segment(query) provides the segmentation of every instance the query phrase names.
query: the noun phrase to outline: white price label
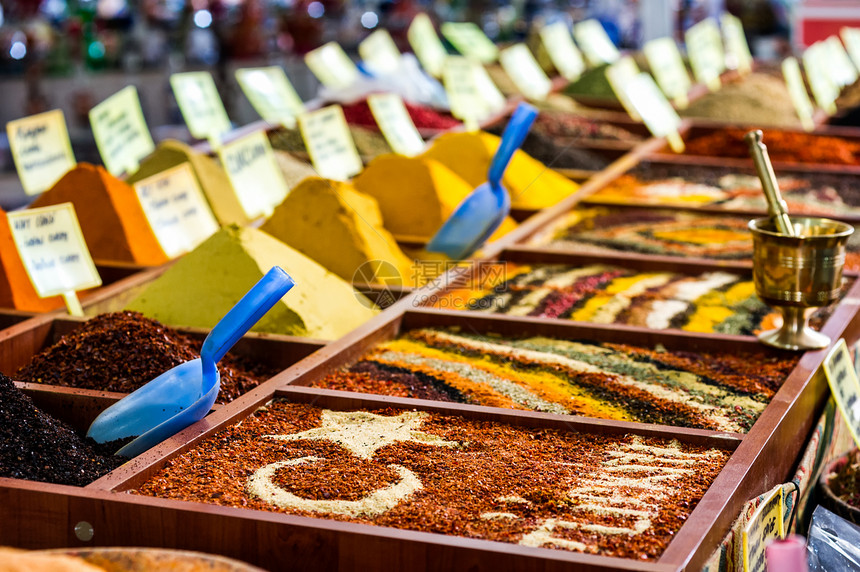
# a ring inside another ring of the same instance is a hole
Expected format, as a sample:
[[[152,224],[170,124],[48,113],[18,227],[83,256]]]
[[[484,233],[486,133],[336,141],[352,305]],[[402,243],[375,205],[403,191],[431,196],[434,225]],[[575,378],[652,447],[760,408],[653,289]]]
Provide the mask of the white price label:
[[[659,86],[667,97],[671,98],[680,109],[686,108],[688,101],[688,94],[692,84],[680,52],[674,39],[666,37],[649,41],[644,46],[644,52],[650,68]]]
[[[407,38],[416,56],[426,71],[435,77],[441,77],[448,54],[437,34],[428,15],[420,12],[413,20],[407,32]]]
[[[118,176],[124,173],[134,173],[138,168],[141,160],[155,150],[155,146],[147,126],[140,103],[137,90],[134,86],[128,86],[92,108],[88,114],[95,141],[106,168],[111,174]]]
[[[611,87],[621,103],[633,120],[641,122],[642,118],[631,100],[636,94],[631,95],[626,89],[627,83],[638,76],[640,70],[631,56],[624,56],[608,67],[605,72]]]
[[[581,75],[585,68],[585,64],[581,53],[574,43],[571,33],[566,24],[562,22],[557,22],[543,27],[539,33],[543,44],[554,66],[564,78],[570,81],[574,81]]]
[[[708,86],[711,91],[716,91],[720,86],[720,76],[725,69],[725,59],[720,32],[715,20],[707,18],[688,29],[685,36],[687,50],[696,80]]]
[[[189,163],[183,163],[177,166],[136,182],[134,188],[149,223],[162,249],[169,258],[174,258],[192,250],[217,231],[219,227],[199,186]]]
[[[744,572],[766,572],[765,550],[768,542],[785,537],[784,524],[784,498],[783,489],[780,485],[771,495],[764,499],[762,503],[753,514],[744,530],[742,535],[743,557],[743,564]]]
[[[830,114],[837,112],[835,102],[838,96],[838,88],[834,83],[831,76],[827,71],[828,67],[828,50],[822,42],[817,42],[805,50],[802,56],[804,70],[806,74],[814,97],[818,106]]]
[[[401,54],[389,33],[383,29],[379,29],[372,33],[359,44],[358,49],[360,55],[362,59],[372,71],[378,74],[389,74],[394,73],[399,69]]]
[[[530,99],[540,101],[545,100],[553,85],[525,44],[516,44],[500,52],[500,62],[506,73],[512,80],[523,95]]]
[[[324,86],[333,89],[341,89],[349,86],[357,80],[360,74],[356,66],[339,44],[335,42],[330,42],[305,54],[305,61],[312,72]]]
[[[789,57],[782,61],[781,67],[792,102],[803,127],[807,131],[812,131],[814,128],[813,114],[814,110],[806,89],[798,61],[793,57]]]
[[[840,32],[840,35],[846,47],[848,53],[854,65],[858,69],[860,69],[860,29],[854,28],[843,27]]]
[[[647,72],[641,72],[635,77],[629,80],[624,87],[632,104],[652,134],[658,137],[666,137],[675,152],[683,152],[684,146],[678,131],[682,120]]]
[[[218,152],[221,163],[225,170],[247,218],[252,219],[260,215],[267,216],[271,214],[276,206],[284,200],[289,190],[279,168],[265,132],[257,131],[223,146]]]
[[[16,168],[26,194],[31,195],[39,194],[52,186],[76,164],[65,120],[61,110],[54,110],[8,122],[6,127],[10,148]]]
[[[721,17],[721,26],[725,40],[726,52],[726,59],[730,67],[742,73],[748,73],[752,70],[753,59],[746,38],[741,20],[735,16],[725,12]]]
[[[458,51],[465,56],[483,63],[493,63],[498,57],[498,49],[495,45],[476,24],[469,22],[462,23],[446,22],[441,25],[441,32]]]
[[[319,175],[323,177],[338,180],[346,180],[362,171],[363,166],[345,119],[342,108],[338,105],[333,105],[316,111],[304,114],[299,117],[299,126],[313,165]]]
[[[423,152],[425,148],[424,142],[415,126],[401,97],[396,94],[390,93],[388,94],[375,94],[368,97],[368,104],[375,119],[386,139],[396,153],[407,156],[415,156]]]
[[[43,298],[63,294],[70,313],[76,315],[83,315],[75,291],[99,286],[102,282],[94,264],[85,241],[72,203],[64,203],[56,205],[7,213],[10,228],[17,250],[37,294]]]
[[[270,67],[237,69],[235,73],[236,80],[254,108],[265,121],[274,124],[281,124],[292,129],[296,123],[295,118],[304,112],[304,105],[282,68],[275,66]]]
[[[858,73],[838,36],[831,36],[824,41],[827,48],[830,75],[834,83],[841,88],[853,84],[858,78]]]
[[[170,83],[181,112],[191,134],[198,139],[208,139],[216,148],[220,143],[221,137],[231,129],[231,124],[219,95],[213,79],[209,72],[188,72],[173,74],[170,78]]]
[[[578,23],[574,25],[574,36],[577,43],[591,65],[595,66],[605,63],[612,63],[620,58],[620,53],[609,37],[602,25],[598,20],[590,19]]]
[[[477,122],[491,115],[492,111],[479,92],[475,80],[474,63],[461,56],[448,56],[443,73],[443,82],[449,101],[451,112],[454,116],[466,123],[467,129],[472,130],[477,129]]]

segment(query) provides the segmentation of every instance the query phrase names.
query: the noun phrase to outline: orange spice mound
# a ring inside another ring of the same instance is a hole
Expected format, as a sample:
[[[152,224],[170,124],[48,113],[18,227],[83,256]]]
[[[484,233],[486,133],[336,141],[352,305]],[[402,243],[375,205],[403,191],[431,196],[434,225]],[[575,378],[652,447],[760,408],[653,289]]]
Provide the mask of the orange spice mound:
[[[46,312],[59,308],[64,304],[61,297],[40,298],[34,289],[16,249],[5,212],[0,208],[0,270],[0,307],[16,309],[31,312]]]
[[[84,163],[79,163],[33,203],[32,208],[48,206],[68,202],[73,202],[86,243],[93,258],[97,260],[117,261],[152,266],[164,264],[168,259],[153,233],[133,188],[126,183],[111,175],[102,167]]]
[[[764,130],[764,142],[767,146],[770,159],[777,162],[822,163],[849,165],[857,165],[860,161],[860,143],[848,139],[810,134],[801,132]],[[704,136],[692,138],[686,145],[686,153],[694,155],[716,156],[734,158],[749,158],[749,148],[743,137],[750,129],[726,128]]]

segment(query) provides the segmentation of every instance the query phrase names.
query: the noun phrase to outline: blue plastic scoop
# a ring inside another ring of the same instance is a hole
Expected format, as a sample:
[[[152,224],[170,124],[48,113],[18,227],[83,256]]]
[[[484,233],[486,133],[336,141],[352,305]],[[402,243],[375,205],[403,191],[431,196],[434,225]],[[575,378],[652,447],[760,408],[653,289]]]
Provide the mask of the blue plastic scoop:
[[[537,109],[525,103],[520,103],[514,112],[502,136],[501,141],[493,158],[488,173],[488,181],[480,185],[461,202],[453,213],[432,238],[426,247],[426,251],[443,253],[452,259],[462,259],[468,257],[486,241],[501,224],[510,211],[510,197],[507,191],[501,184],[501,180],[508,165],[516,150],[520,147],[537,115]]]
[[[103,411],[91,424],[87,436],[100,443],[133,437],[137,437],[116,452],[118,456],[134,457],[204,417],[214,404],[220,389],[220,376],[216,364],[232,347],[295,283],[283,269],[276,266],[269,270],[216,325],[205,338],[201,352],[201,357],[179,365],[162,374]]]

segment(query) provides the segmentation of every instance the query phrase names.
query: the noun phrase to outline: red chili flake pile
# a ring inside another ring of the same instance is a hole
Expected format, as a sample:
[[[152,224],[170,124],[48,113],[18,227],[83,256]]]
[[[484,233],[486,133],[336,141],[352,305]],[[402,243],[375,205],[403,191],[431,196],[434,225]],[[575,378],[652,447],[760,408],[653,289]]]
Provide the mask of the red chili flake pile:
[[[136,312],[123,311],[96,316],[32,358],[30,362],[17,371],[14,378],[20,381],[124,393],[133,391],[171,368],[199,357],[202,342],[186,336]],[[222,377],[218,403],[228,403],[278,372],[259,363],[247,363],[241,358],[228,354],[217,364]]]
[[[854,449],[847,456],[847,461],[835,472],[828,476],[828,484],[833,492],[840,500],[853,507],[860,509],[860,450]]]
[[[443,114],[427,107],[412,104],[404,101],[407,110],[413,122],[417,128],[421,128],[445,130],[460,126],[460,122],[448,115]],[[363,100],[342,106],[347,123],[378,129],[377,123],[366,100]]]
[[[468,420],[460,416],[397,410],[331,412],[309,405],[275,400],[238,424],[227,428],[166,464],[134,494],[322,518],[643,560],[656,560],[674,537],[730,456],[726,451],[631,435],[621,437],[512,426],[496,422]]]
[[[829,136],[816,135],[800,132],[765,130],[763,142],[767,145],[769,158],[773,161],[786,162],[855,165],[860,163],[860,142]],[[686,153],[694,155],[713,156],[749,159],[749,148],[744,138],[749,129],[733,128],[726,128],[701,136],[690,139],[686,144]]]

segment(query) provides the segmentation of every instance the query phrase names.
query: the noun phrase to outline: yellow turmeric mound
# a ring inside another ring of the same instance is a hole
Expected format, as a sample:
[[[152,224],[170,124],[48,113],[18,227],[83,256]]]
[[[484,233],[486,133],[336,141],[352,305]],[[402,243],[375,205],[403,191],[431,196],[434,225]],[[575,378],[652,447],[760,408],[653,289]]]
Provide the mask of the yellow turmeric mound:
[[[131,185],[139,181],[186,162],[190,164],[200,187],[206,198],[216,218],[221,225],[234,224],[244,225],[250,222],[245,213],[233,189],[226,172],[211,158],[194,150],[189,146],[176,140],[166,140],[159,144],[156,150],[142,162],[139,169],[126,180]]]
[[[353,184],[357,190],[376,199],[382,214],[384,227],[396,235],[412,237],[423,240],[430,239],[460,203],[477,186],[468,183],[440,162],[431,159],[413,158],[392,154],[385,154],[374,159],[361,174],[354,179]],[[517,223],[508,217],[489,240],[494,240],[514,229]]]
[[[372,304],[347,283],[304,255],[264,232],[254,228],[231,225],[221,229],[191,252],[182,257],[129,303],[126,309],[136,311],[168,325],[212,328],[272,266],[279,265],[295,280],[295,286],[253,327],[253,331],[302,336],[330,340],[337,339],[374,316],[376,311]]]
[[[505,171],[502,183],[511,195],[512,208],[535,210],[550,207],[579,189],[577,184],[547,167],[521,150],[517,150]],[[443,164],[473,187],[486,181],[489,167],[493,156],[500,142],[500,138],[485,132],[458,132],[444,134],[434,140],[432,146],[421,156],[426,159],[433,159]]]
[[[403,254],[393,237],[382,225],[382,217],[376,200],[355,190],[350,184],[316,177],[304,179],[277,208],[261,229],[307,256],[346,281],[367,282],[382,282],[388,285],[410,285],[413,262]]]
[[[159,265],[167,262],[168,258],[160,246],[147,220],[134,190],[131,186],[108,173],[104,168],[80,162],[31,205],[33,208],[73,202],[86,243],[94,260],[129,262],[142,265]]]
[[[5,212],[0,208],[0,307],[16,309],[31,312],[47,312],[63,306],[63,301],[61,297],[40,298],[37,294],[29,279],[14,242]]]

